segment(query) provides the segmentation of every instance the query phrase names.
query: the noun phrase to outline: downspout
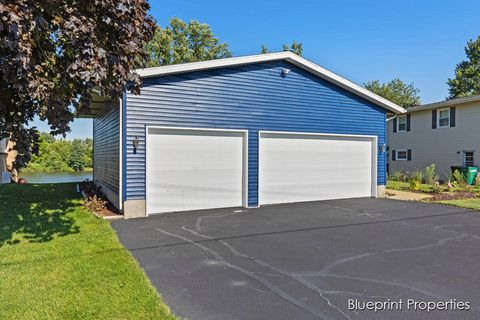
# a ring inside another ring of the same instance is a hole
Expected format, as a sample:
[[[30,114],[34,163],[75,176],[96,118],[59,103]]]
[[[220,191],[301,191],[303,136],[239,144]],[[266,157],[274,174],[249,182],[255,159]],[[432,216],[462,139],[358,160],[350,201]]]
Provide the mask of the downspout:
[[[396,118],[397,118],[398,115],[396,113],[394,116],[386,119],[387,123],[388,122]]]

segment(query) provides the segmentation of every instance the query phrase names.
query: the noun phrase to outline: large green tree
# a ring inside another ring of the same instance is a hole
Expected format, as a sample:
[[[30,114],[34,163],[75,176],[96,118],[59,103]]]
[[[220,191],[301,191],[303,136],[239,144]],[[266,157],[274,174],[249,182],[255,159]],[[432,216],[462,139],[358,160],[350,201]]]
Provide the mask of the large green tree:
[[[219,39],[215,37],[209,25],[196,20],[192,20],[187,23],[177,17],[170,19],[170,25],[164,28],[158,27],[155,32],[153,39],[144,46],[147,53],[148,59],[146,65],[151,67],[190,62],[204,61],[222,58],[230,57],[231,54],[226,43],[221,43]]]
[[[14,148],[19,152],[14,167],[21,168],[29,161],[31,154],[38,152],[39,135],[35,128],[30,128],[29,123],[36,117],[50,125],[52,134],[64,134],[70,130],[69,125],[79,111],[90,106],[92,99],[92,89],[99,90],[101,94],[116,101],[122,95],[126,82],[132,82],[131,90],[139,93],[141,78],[133,72],[136,63],[146,59],[144,44],[152,38],[156,25],[148,13],[149,7],[147,0],[1,0],[0,7],[0,138],[9,137],[16,143]]]
[[[421,105],[421,100],[419,94],[420,90],[415,87],[413,83],[408,84],[397,78],[387,83],[382,83],[378,80],[370,81],[364,84],[365,88],[386,99],[391,101],[400,106],[407,108],[417,105]]]
[[[22,170],[25,172],[59,172],[82,171],[93,167],[93,148],[92,139],[88,139],[82,140],[78,139],[72,140],[57,139],[48,133],[40,133],[39,151],[37,155],[32,155],[32,158],[25,169]]]
[[[455,78],[451,79],[448,79],[450,98],[452,98],[480,94],[480,36],[475,40],[471,40],[467,42],[467,46],[465,48],[467,59],[457,64],[455,71]]]
[[[71,151],[70,156],[68,162],[69,167],[73,169],[75,171],[84,171],[87,165],[87,161],[88,153],[87,147],[83,142],[83,141],[79,139],[76,139],[72,141],[71,147]]]

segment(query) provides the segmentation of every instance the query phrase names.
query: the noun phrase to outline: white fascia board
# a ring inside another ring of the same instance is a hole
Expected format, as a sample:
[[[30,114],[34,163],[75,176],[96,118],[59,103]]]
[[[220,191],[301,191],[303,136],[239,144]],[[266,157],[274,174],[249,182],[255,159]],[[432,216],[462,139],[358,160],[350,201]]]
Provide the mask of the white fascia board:
[[[405,109],[386,99],[377,95],[363,87],[348,80],[312,62],[289,51],[279,52],[246,56],[221,59],[173,65],[142,69],[135,70],[143,78],[160,76],[219,68],[226,67],[281,60],[285,60],[325,80],[335,84],[350,92],[351,92],[371,102],[397,114],[402,114],[406,112]]]
[[[143,78],[168,75],[188,72],[205,70],[232,66],[236,66],[248,64],[286,59],[289,55],[285,54],[291,52],[277,52],[275,53],[254,55],[219,59],[197,62],[177,64],[143,69],[137,69],[136,72]]]

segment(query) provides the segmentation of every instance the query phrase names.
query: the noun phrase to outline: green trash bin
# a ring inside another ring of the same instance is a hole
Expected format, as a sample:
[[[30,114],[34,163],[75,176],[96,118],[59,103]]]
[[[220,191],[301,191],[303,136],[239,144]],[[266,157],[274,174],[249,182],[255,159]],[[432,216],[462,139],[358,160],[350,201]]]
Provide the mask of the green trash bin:
[[[475,184],[475,179],[477,175],[478,169],[478,167],[466,167],[466,171],[464,174],[466,177],[467,182],[470,186],[471,185]]]
[[[468,185],[472,185],[475,183],[475,179],[477,175],[478,169],[478,167],[457,166],[451,166],[452,174],[455,170],[459,170],[463,175]]]

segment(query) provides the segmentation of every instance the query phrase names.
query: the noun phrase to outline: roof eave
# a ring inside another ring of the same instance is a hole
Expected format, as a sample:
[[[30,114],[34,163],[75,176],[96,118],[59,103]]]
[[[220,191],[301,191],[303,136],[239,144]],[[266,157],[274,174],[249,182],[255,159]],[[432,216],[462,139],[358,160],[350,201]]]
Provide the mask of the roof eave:
[[[408,109],[407,108],[407,113],[411,113],[414,112],[434,109],[438,108],[454,106],[473,102],[480,102],[480,93],[479,95],[475,95],[457,98],[452,99],[433,103],[417,106],[412,107]]]

